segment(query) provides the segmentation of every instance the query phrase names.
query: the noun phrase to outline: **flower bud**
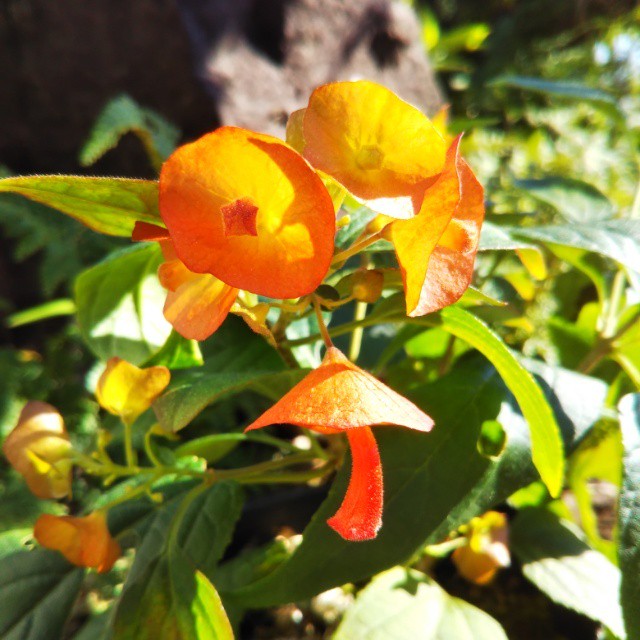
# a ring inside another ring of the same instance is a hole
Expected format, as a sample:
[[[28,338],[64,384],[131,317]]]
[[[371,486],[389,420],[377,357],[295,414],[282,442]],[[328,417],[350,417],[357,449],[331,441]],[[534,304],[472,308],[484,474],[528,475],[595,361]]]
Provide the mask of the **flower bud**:
[[[21,413],[16,426],[3,442],[3,451],[9,462],[24,478],[31,492],[39,498],[56,499],[69,495],[71,488],[71,446],[62,417],[54,407],[43,402],[31,401],[26,404]]]
[[[359,301],[369,303],[375,303],[380,297],[382,293],[384,282],[384,275],[378,270],[358,270],[353,275],[353,284],[352,293],[354,298]]]

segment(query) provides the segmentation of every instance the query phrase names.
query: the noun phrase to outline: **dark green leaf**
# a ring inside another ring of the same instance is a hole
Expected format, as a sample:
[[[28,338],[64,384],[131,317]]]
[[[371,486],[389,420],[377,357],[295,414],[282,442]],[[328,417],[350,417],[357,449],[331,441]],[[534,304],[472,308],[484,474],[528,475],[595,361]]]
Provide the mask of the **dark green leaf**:
[[[163,429],[170,432],[176,432],[188,425],[204,408],[224,397],[241,390],[252,389],[274,400],[278,399],[305,375],[306,370],[294,370],[274,372],[264,371],[256,371],[217,373],[210,372],[207,364],[207,371],[199,370],[190,372],[181,376],[176,376],[169,390],[153,404],[153,408]]]
[[[179,139],[179,131],[158,114],[151,110],[142,107],[125,93],[111,100],[104,108],[98,117],[88,139],[80,153],[80,165],[88,166],[93,164],[108,151],[116,146],[124,134],[131,132],[138,136],[143,144],[154,167],[159,168],[160,164],[174,149]]]
[[[559,519],[557,515],[547,510],[534,508],[521,511],[510,526],[510,548],[521,562],[524,575],[554,601],[604,624],[619,638],[626,638],[619,600],[620,574],[617,568],[601,554],[591,548],[581,539],[579,530],[569,523]]]
[[[37,176],[15,177],[0,179],[0,192],[16,193],[57,210],[76,219],[95,231],[109,235],[122,236],[130,236],[136,221],[142,221],[154,224],[162,224],[158,211],[158,184],[154,181],[114,178],[105,178],[55,175],[53,176]]]
[[[615,116],[621,116],[617,99],[614,95],[596,88],[574,82],[546,80],[541,78],[518,76],[503,76],[493,80],[490,84],[494,86],[505,86],[543,94],[548,96],[582,102],[587,102]]]
[[[81,333],[89,346],[103,361],[115,355],[138,365],[146,361],[164,345],[171,332],[171,327],[162,314],[166,292],[157,280],[156,271],[163,259],[157,244],[144,244],[116,252],[104,261],[81,274],[76,282],[75,296]]]
[[[337,640],[426,640],[507,640],[507,636],[499,623],[486,613],[463,600],[450,596],[436,583],[421,572],[398,567],[377,576],[358,596],[355,602],[347,611],[333,638]]]
[[[0,561],[0,634],[4,640],[59,640],[64,625],[78,596],[83,579],[84,571],[70,564],[59,554],[45,550],[39,550],[20,552],[7,556]]]
[[[619,560],[622,574],[621,591],[621,602],[629,638],[640,637],[640,568],[640,393],[624,396],[619,405],[620,417],[624,450],[623,482],[619,507],[619,525],[620,529]]]
[[[146,367],[163,365],[172,370],[188,368],[200,366],[204,363],[198,342],[194,340],[190,340],[183,337],[174,330],[169,337],[161,349],[143,365]]]

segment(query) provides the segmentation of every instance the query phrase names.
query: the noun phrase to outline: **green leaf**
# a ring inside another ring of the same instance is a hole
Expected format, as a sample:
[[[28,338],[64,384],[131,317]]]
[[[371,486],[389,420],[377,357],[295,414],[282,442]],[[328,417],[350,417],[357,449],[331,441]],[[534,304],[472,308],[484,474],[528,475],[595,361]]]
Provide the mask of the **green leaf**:
[[[47,302],[13,314],[7,317],[6,322],[7,327],[13,328],[45,320],[50,318],[74,314],[76,310],[74,302],[69,299],[60,299]]]
[[[17,193],[33,201],[46,205],[72,217],[95,231],[109,235],[120,236],[130,236],[136,221],[143,221],[158,225],[163,225],[158,212],[158,182],[144,180],[53,175],[55,176],[37,176],[15,177],[0,179],[0,192]]]
[[[191,491],[200,492],[186,508],[179,509],[182,501],[189,498],[189,494],[183,494],[158,512],[146,533],[128,577],[114,618],[114,640],[172,638],[188,640],[199,638],[221,640],[232,637],[230,627],[218,596],[205,574],[213,572],[230,540],[242,507],[242,494],[239,485],[229,482],[219,482],[208,488],[197,486]],[[171,533],[175,527],[176,546],[171,545]]]
[[[138,136],[145,148],[154,167],[158,168],[174,149],[177,144],[180,133],[178,129],[152,110],[142,107],[125,93],[110,100],[98,117],[88,139],[80,153],[79,159],[82,166],[88,166],[93,164],[107,152],[116,146],[121,138],[127,133],[131,132]]]
[[[544,509],[533,508],[522,510],[510,525],[510,548],[522,564],[523,573],[527,578],[554,601],[604,624],[619,638],[626,638],[619,600],[620,574],[617,568],[601,554],[588,546],[579,536],[579,531],[567,522],[560,520],[556,514]]]
[[[144,367],[159,366],[165,366],[172,370],[201,366],[204,362],[198,341],[185,339],[173,329],[171,334],[161,349],[157,353],[144,363]]]
[[[555,176],[537,180],[519,180],[514,183],[517,188],[526,192],[539,201],[550,205],[570,222],[583,223],[588,223],[605,220],[612,217],[614,212],[613,206],[606,196],[593,186],[580,180],[559,177]]]
[[[618,337],[614,341],[612,345],[613,349],[612,358],[616,360],[636,386],[640,389],[640,317],[638,314],[640,310],[640,305],[636,305],[627,309],[620,319],[619,325],[625,325],[630,322],[635,318],[634,323]]]
[[[347,611],[334,636],[333,640],[426,640],[507,640],[507,636],[499,623],[485,612],[462,600],[449,595],[435,582],[419,571],[397,567],[379,575],[359,594],[355,602]]]
[[[468,343],[487,357],[496,368],[510,390],[514,394],[529,425],[531,433],[533,461],[552,496],[558,496],[561,490],[564,477],[564,459],[562,439],[553,413],[543,394],[533,378],[518,361],[498,336],[491,331],[487,325],[471,314],[458,307],[449,307],[442,310],[439,316],[438,325]]]
[[[617,219],[583,225],[550,225],[546,226],[510,228],[511,232],[517,235],[528,239],[546,243],[575,247],[597,253],[612,259],[625,266],[640,273],[640,220],[634,219]]]
[[[150,566],[141,579],[121,600],[114,623],[113,640],[233,640],[233,633],[220,599],[214,587],[202,573],[191,566],[188,560],[178,549],[171,554],[160,558]]]
[[[0,533],[0,559],[10,555],[16,552],[25,550],[25,543],[31,539],[33,535],[33,531],[32,528],[22,528],[18,529],[11,529]]]
[[[14,553],[0,560],[0,634],[3,640],[59,640],[62,636],[62,629],[78,596],[85,572],[70,564],[59,554],[45,550],[38,550]]]
[[[81,274],[76,281],[75,296],[81,334],[94,353],[104,360],[117,356],[139,365],[158,352],[167,340],[172,328],[164,318],[162,311],[166,293],[157,279],[156,272],[162,260],[161,252],[156,244],[143,244],[116,252],[104,261]]]
[[[627,631],[630,639],[640,637],[640,609],[637,604],[640,600],[640,393],[624,396],[619,405],[620,417],[624,450],[622,491],[620,496],[618,521],[620,530],[619,551],[619,563],[622,574],[621,589],[621,600]]]
[[[612,94],[599,89],[575,82],[555,81],[532,77],[518,76],[501,76],[491,81],[489,86],[502,86],[524,90],[573,101],[586,102],[605,111],[614,116],[618,117],[622,116],[618,106],[618,99]]]
[[[510,232],[517,229],[516,227],[504,227],[485,220],[481,229],[481,234],[478,251],[503,250],[513,250],[527,248],[535,248],[533,244],[515,236]]]

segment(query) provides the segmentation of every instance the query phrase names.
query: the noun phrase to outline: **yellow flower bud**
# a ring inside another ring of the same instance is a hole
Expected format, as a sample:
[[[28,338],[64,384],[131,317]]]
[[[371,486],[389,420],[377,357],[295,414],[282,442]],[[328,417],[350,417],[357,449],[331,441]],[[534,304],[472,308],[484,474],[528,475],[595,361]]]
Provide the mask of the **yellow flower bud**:
[[[21,413],[16,426],[3,443],[3,451],[10,463],[24,478],[31,492],[39,498],[61,498],[70,494],[71,486],[71,446],[62,417],[54,407],[43,402],[31,401],[26,404]]]
[[[143,413],[148,409],[156,398],[162,393],[169,383],[170,379],[170,372],[166,367],[158,366],[142,369],[119,358],[114,357],[109,360],[105,369],[98,382],[96,390],[96,396],[100,406],[109,412],[120,417],[125,424],[130,425]]]

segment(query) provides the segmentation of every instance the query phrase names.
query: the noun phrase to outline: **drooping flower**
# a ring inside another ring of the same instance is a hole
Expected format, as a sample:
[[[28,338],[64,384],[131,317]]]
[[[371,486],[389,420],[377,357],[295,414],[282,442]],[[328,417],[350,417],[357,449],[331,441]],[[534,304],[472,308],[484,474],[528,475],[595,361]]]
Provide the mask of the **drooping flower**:
[[[266,315],[269,309],[268,305],[260,303],[251,307],[246,307],[238,303],[239,290],[228,285],[209,274],[199,274],[191,271],[178,259],[166,229],[146,223],[136,223],[132,237],[133,241],[156,241],[160,245],[165,261],[158,269],[158,276],[161,283],[168,291],[163,310],[166,319],[180,335],[186,338],[201,341],[212,335],[222,324],[230,311],[243,318],[254,332],[261,334],[269,341],[273,342],[273,337],[266,323]]]
[[[351,476],[345,497],[337,513],[328,520],[328,524],[347,540],[367,540],[375,537],[382,523],[383,489],[381,461],[371,425],[395,425],[426,432],[432,428],[434,422],[415,405],[348,360],[336,347],[329,347],[320,367],[310,373],[269,410],[247,427],[247,431],[279,423],[287,423],[307,428],[322,434],[346,433],[352,456]]]
[[[71,490],[72,447],[61,414],[52,406],[44,402],[32,401],[26,404],[21,413],[17,425],[3,442],[3,451],[10,463],[24,478],[31,492],[39,498],[56,499],[69,495]]]
[[[510,556],[508,546],[508,530],[506,516],[501,512],[490,511],[482,516],[473,518],[469,524],[462,528],[467,544],[456,549],[452,555],[452,559],[461,575],[470,581],[480,585],[490,583],[499,568],[510,566]]]
[[[235,127],[222,127],[192,143],[178,148],[164,164],[160,177],[159,198],[160,214],[167,227],[177,258],[193,273],[212,275],[231,287],[274,298],[293,298],[308,294],[318,286],[329,269],[334,247],[335,215],[331,198],[318,175],[296,151],[278,139]]]
[[[302,154],[316,169],[329,175],[341,184],[354,196],[365,201],[372,209],[399,218],[412,217],[419,207],[425,190],[432,178],[441,171],[445,159],[446,145],[444,138],[428,117],[384,87],[368,81],[361,80],[352,82],[334,82],[317,88],[311,95],[308,106],[303,112],[294,112],[287,132],[289,138],[303,148]]]
[[[405,289],[407,314],[412,317],[431,313],[457,301],[468,287],[471,281],[484,213],[483,189],[468,165],[459,154],[460,136],[452,144],[447,152],[444,168],[434,183],[426,191],[417,215],[413,219],[392,221],[388,235],[394,246],[402,274]]]
[[[170,379],[170,371],[164,366],[155,366],[147,368],[140,368],[119,358],[115,357],[109,360],[105,369],[99,379],[96,389],[96,397],[101,407],[111,413],[120,417],[125,424],[130,425],[143,413],[148,409],[156,398],[162,393],[169,383]]]
[[[46,514],[40,516],[36,522],[34,529],[34,537],[43,547],[60,552],[74,565],[95,569],[100,573],[107,573],[121,555],[121,549],[117,541],[112,538],[108,529],[104,513],[97,511],[85,517],[57,516]]]

